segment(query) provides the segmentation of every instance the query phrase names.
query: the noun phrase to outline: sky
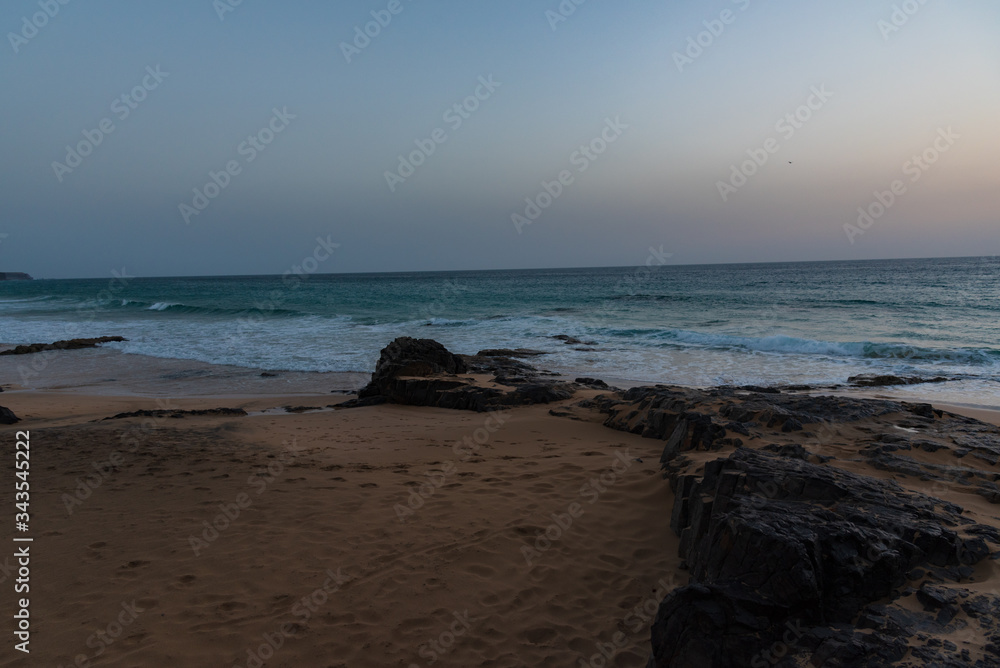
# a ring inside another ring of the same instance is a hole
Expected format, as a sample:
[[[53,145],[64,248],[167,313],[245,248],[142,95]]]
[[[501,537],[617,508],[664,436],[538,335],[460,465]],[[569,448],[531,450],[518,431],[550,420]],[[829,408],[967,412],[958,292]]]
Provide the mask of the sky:
[[[0,9],[0,119],[0,202],[0,269],[49,278],[103,277],[124,268],[134,276],[280,274],[309,257],[322,257],[321,273],[639,265],[657,248],[679,264],[1000,255],[1000,5],[994,0],[881,0],[549,1],[391,0],[354,1],[182,0],[154,3],[66,0],[6,0]]]

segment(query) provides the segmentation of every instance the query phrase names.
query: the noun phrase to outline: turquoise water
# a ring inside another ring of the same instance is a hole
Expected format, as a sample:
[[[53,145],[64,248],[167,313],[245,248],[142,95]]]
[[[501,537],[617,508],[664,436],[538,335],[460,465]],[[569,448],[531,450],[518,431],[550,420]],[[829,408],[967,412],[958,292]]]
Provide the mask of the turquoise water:
[[[549,351],[541,365],[556,371],[591,374],[616,379],[696,385],[770,383],[841,383],[858,372],[955,377],[959,380],[928,390],[970,403],[1000,406],[1000,259],[990,258],[655,267],[647,271],[633,268],[305,276],[296,280],[268,277],[0,281],[0,342],[25,343],[84,336],[123,335],[131,341],[113,346],[130,353],[274,370],[325,371],[371,371],[380,349],[396,335],[435,338],[457,352],[472,353],[486,347],[527,347]],[[590,345],[567,345],[550,337],[561,334],[577,337]]]

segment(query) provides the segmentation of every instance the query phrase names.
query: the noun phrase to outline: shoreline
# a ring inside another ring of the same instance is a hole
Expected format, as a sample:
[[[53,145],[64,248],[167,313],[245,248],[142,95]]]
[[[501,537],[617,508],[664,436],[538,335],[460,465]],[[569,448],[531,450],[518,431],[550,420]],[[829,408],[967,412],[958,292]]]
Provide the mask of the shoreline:
[[[371,371],[279,371],[121,352],[113,348],[100,348],[40,353],[17,356],[0,357],[0,377],[6,381],[0,388],[11,394],[23,391],[39,391],[144,398],[186,397],[248,399],[261,396],[313,396],[329,392],[333,397],[358,390],[368,382]],[[822,387],[794,392],[800,394],[857,397],[926,403],[972,417],[980,413],[989,417],[986,421],[996,424],[1000,406],[968,401],[939,400],[930,393],[923,394],[913,389],[922,385],[907,385],[873,388],[844,386],[832,389]],[[583,370],[557,372],[551,378],[571,382],[578,377],[596,377],[614,387],[625,389],[654,386],[659,384],[703,390],[719,386],[682,384],[668,379],[649,381],[598,375]],[[34,372],[27,385],[20,384],[17,370],[24,366]],[[33,359],[45,359],[45,367],[36,373],[32,368]],[[543,367],[544,357],[528,360]],[[935,388],[934,383],[922,387]]]

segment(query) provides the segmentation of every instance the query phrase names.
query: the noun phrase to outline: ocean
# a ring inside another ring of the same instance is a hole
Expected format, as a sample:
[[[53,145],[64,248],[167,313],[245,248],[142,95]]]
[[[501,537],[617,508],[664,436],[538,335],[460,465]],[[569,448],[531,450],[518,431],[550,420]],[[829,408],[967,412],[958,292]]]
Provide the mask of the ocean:
[[[658,382],[690,386],[845,383],[854,374],[884,374],[950,378],[948,382],[885,390],[951,403],[1000,407],[1000,258],[990,257],[869,261],[420,273],[184,278],[0,281],[0,342],[16,344],[119,334],[130,341],[106,346],[128,353],[274,371],[371,372],[382,347],[399,335],[434,339],[461,354],[487,348],[532,348],[550,353],[532,362],[561,374],[594,376],[621,383]],[[582,343],[568,344],[552,336],[572,336]]]

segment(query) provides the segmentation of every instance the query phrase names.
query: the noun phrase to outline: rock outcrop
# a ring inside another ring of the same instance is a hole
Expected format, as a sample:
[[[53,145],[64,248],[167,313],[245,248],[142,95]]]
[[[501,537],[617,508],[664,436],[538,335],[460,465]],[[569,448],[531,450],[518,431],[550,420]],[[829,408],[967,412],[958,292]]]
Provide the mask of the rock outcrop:
[[[949,381],[949,378],[941,377],[926,378],[913,376],[877,375],[867,374],[853,376],[848,378],[848,383],[855,387],[880,387],[900,385],[910,385],[930,383],[940,383]]]
[[[401,337],[394,340],[382,350],[374,372],[368,385],[359,392],[359,397],[364,398],[379,396],[392,397],[397,379],[401,377],[425,377],[440,374],[459,374],[467,372],[467,367],[461,358],[447,350],[442,344],[430,339],[415,339],[408,337]]]
[[[11,425],[16,423],[21,420],[9,409],[0,405],[0,424],[7,425]]]
[[[179,419],[189,416],[229,416],[236,417],[247,416],[248,414],[244,409],[238,408],[216,408],[212,409],[185,410],[175,409],[140,410],[131,412],[117,414],[110,417],[104,418],[104,420],[114,420],[141,417],[145,417]]]
[[[36,343],[25,345],[19,345],[12,349],[0,351],[0,356],[5,355],[15,355],[30,354],[47,351],[58,350],[72,350],[88,348],[94,348],[103,343],[114,342],[123,342],[128,340],[120,336],[107,336],[109,337],[89,338],[82,338],[58,341],[50,344]]]
[[[757,387],[700,389],[659,386],[606,393],[553,413],[573,418],[573,409],[595,408],[606,414],[605,426],[663,442],[661,466],[675,493],[670,522],[691,581],[663,599],[651,630],[652,652],[648,668],[745,668],[821,666],[827,668],[939,666],[945,668],[1000,666],[1000,595],[961,585],[978,580],[979,571],[1000,558],[1000,529],[973,522],[963,508],[936,496],[977,495],[1000,505],[1000,428],[923,404],[853,397],[801,395]]]
[[[925,404],[858,398],[757,392],[728,387],[703,390],[658,385],[602,395],[596,402],[600,410],[609,415],[604,424],[611,428],[666,442],[661,459],[665,465],[688,451],[715,451],[743,445],[743,437],[765,437],[775,433],[790,434],[807,430],[823,430],[834,424],[848,424],[867,419],[896,415],[905,416],[895,421],[899,427],[925,426],[944,414]],[[947,437],[946,430],[939,427],[940,436]],[[964,420],[956,416],[948,416],[958,422]]]
[[[974,574],[971,567],[1000,549],[1000,535],[995,528],[972,524],[957,505],[906,491],[892,481],[880,480],[767,452],[739,449],[728,457],[706,464],[704,476],[678,476],[671,525],[680,536],[680,552],[690,570],[692,583],[671,593],[661,604],[652,628],[652,668],[779,666],[821,665],[831,667],[905,665],[910,637],[926,631],[946,632],[974,623],[993,634],[991,618],[986,627],[976,621],[1000,604],[1000,598],[988,595],[964,612],[958,604],[958,591],[941,583],[955,583]],[[928,645],[919,649],[942,665],[998,665],[966,662],[958,648]],[[914,595],[929,611],[915,615],[899,600]],[[909,585],[921,578],[920,590]]]
[[[494,410],[503,407],[554,402],[571,398],[577,388],[574,384],[541,379],[546,374],[525,363],[503,355],[486,355],[466,356],[453,354],[435,340],[400,337],[383,349],[369,384],[358,393],[358,399],[339,404],[340,408],[351,408],[387,402],[392,403],[480,411]],[[492,374],[494,378],[488,384],[462,374]]]

